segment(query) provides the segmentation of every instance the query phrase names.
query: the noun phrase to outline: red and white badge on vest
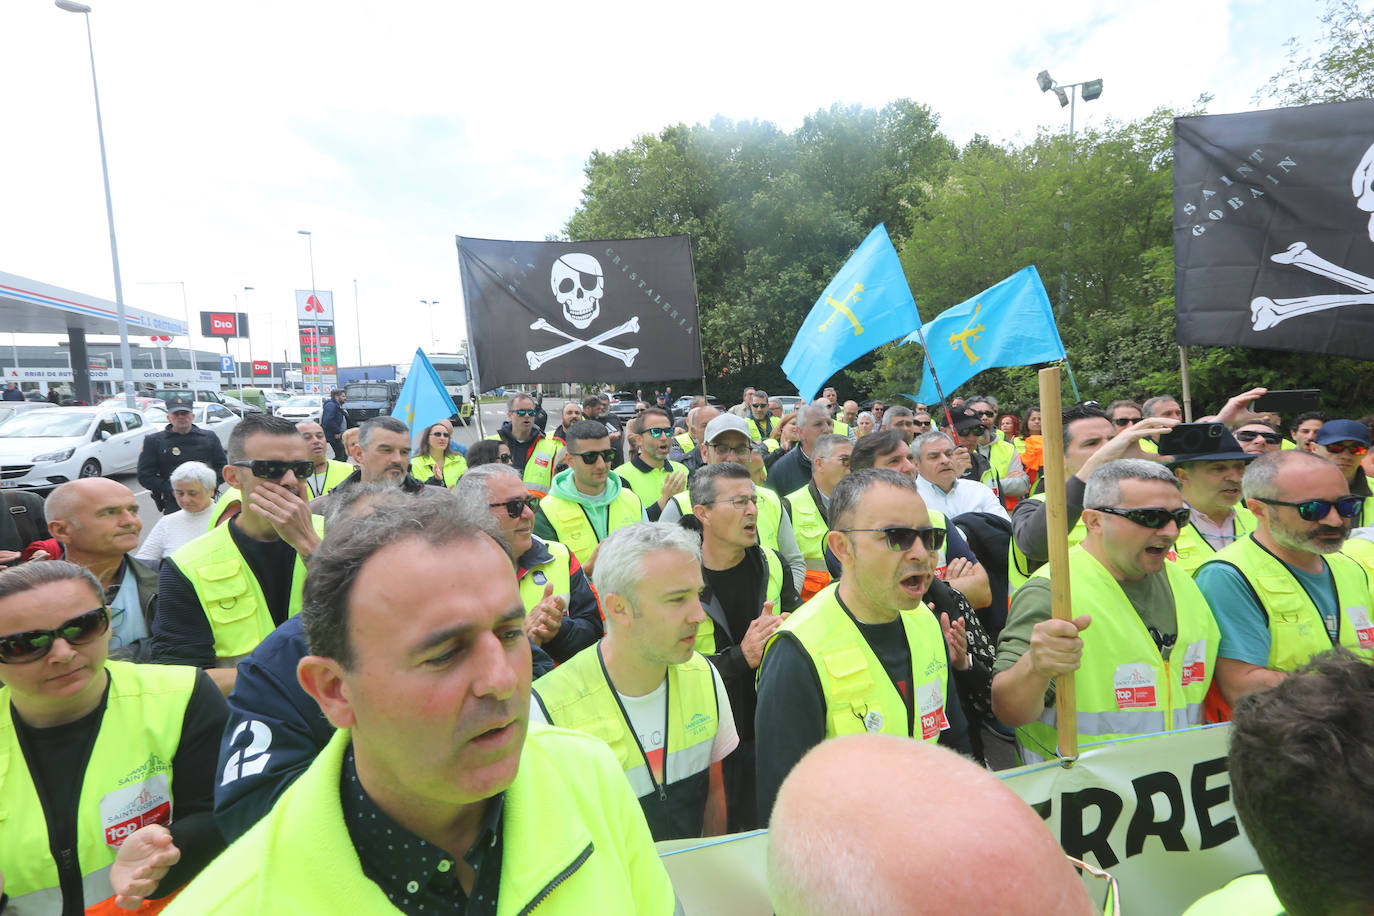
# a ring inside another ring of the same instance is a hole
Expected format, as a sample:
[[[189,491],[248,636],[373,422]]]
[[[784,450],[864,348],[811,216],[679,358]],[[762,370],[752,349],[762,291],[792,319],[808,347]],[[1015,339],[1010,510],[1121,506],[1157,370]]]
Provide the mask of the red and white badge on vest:
[[[134,831],[151,824],[169,825],[171,821],[171,801],[168,775],[164,772],[156,774],[141,782],[125,786],[102,797],[99,807],[106,845],[117,849]]]
[[[937,737],[940,732],[950,727],[945,711],[945,701],[942,682],[932,681],[918,688],[917,695],[921,734],[923,741]]]
[[[534,455],[534,460],[537,466],[544,468],[550,467],[550,458],[544,453],[541,452]]]
[[[1153,708],[1157,702],[1156,677],[1154,667],[1145,663],[1121,664],[1115,669],[1114,684],[1117,709]]]
[[[1206,681],[1206,667],[1207,645],[1205,639],[1188,644],[1183,655],[1181,685],[1185,687],[1195,683],[1200,683]]]
[[[1370,617],[1366,606],[1360,605],[1345,609],[1354,626],[1358,643],[1361,648],[1374,648],[1374,627],[1371,623]]]

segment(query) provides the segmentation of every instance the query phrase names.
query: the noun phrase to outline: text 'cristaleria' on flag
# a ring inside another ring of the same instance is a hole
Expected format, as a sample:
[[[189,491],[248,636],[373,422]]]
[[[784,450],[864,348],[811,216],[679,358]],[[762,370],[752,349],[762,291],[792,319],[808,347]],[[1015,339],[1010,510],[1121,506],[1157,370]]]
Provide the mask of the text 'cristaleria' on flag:
[[[804,400],[811,401],[829,377],[859,357],[915,329],[921,320],[896,252],[883,224],[879,224],[853,253],[821,295],[799,331],[781,367]]]

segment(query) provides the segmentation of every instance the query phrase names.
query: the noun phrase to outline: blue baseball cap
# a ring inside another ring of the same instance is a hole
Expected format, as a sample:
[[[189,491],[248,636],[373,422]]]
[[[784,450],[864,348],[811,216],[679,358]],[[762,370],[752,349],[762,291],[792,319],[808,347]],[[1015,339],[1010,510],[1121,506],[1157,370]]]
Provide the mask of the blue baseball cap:
[[[1363,423],[1353,420],[1340,419],[1325,422],[1315,435],[1314,441],[1318,444],[1323,446],[1344,441],[1355,441],[1368,446],[1371,442],[1369,430]]]

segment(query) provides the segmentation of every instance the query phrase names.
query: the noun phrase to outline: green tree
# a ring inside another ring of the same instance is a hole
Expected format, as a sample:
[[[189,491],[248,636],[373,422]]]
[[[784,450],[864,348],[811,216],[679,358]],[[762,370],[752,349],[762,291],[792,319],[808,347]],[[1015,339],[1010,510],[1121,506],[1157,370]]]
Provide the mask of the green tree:
[[[1260,100],[1271,98],[1287,105],[1303,105],[1374,97],[1374,8],[1362,11],[1354,0],[1328,0],[1320,20],[1324,28],[1320,43],[1316,50],[1306,48],[1295,38],[1288,41],[1288,61],[1283,69],[1272,77],[1256,98]]]

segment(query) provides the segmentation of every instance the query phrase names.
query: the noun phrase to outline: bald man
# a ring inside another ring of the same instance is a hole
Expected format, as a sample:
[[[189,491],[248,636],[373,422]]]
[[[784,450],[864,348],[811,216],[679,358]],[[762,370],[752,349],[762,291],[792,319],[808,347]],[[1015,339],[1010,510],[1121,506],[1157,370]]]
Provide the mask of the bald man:
[[[1088,916],[1095,910],[1074,869],[1039,816],[996,777],[951,750],[889,735],[860,734],[833,739],[817,745],[798,763],[781,786],[769,825],[768,876],[770,897],[777,916],[818,916],[822,914],[951,913],[1008,916]]]
[[[714,419],[723,413],[720,409],[706,405],[692,407],[688,412],[687,422],[688,426],[688,440],[694,444],[692,448],[686,449],[681,436],[675,438],[675,445],[668,455],[668,460],[685,465],[689,472],[694,471],[707,463],[701,447],[704,437],[706,426]]]
[[[90,570],[100,582],[110,613],[110,657],[147,662],[151,656],[150,628],[157,609],[158,572],[134,558],[142,527],[135,496],[127,486],[110,478],[94,477],[70,481],[55,488],[44,503],[50,533],[63,549],[61,558]]]

